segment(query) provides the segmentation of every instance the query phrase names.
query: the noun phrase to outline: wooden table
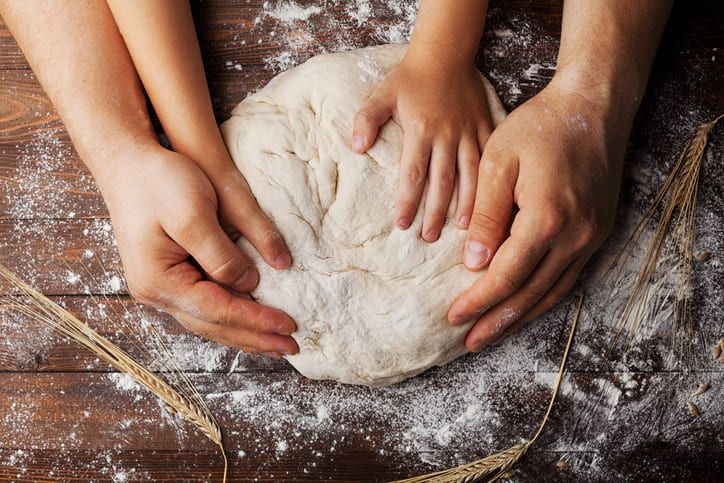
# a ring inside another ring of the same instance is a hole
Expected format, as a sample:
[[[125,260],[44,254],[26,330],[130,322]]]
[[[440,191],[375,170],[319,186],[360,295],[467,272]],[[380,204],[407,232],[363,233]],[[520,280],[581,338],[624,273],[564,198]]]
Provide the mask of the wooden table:
[[[403,477],[474,459],[528,439],[542,416],[564,344],[574,296],[505,343],[389,389],[375,390],[304,380],[288,365],[198,341],[163,314],[131,304],[119,275],[121,268],[106,208],[90,176],[78,158],[61,123],[7,29],[0,26],[0,260],[147,364],[158,358],[139,348],[134,321],[123,323],[124,310],[155,323],[183,369],[199,388],[225,431],[232,481],[375,481]],[[665,329],[635,345],[624,360],[620,348],[606,354],[613,321],[608,296],[592,296],[576,339],[562,392],[545,433],[511,476],[518,481],[724,481],[724,418],[722,365],[709,357],[710,347],[723,336],[723,200],[722,181],[724,133],[718,128],[703,168],[697,250],[711,252],[711,258],[695,265],[695,334],[683,364],[673,365],[666,360]],[[0,313],[0,479],[4,481],[151,481],[220,480],[222,463],[217,450],[189,425],[169,415],[156,400],[70,341],[6,310]],[[369,12],[363,2],[297,2],[310,13],[307,21],[280,21],[279,2],[245,1],[195,1],[194,9],[218,120],[226,119],[234,105],[281,70],[320,52],[405,39],[413,16],[412,2],[374,1]],[[655,192],[694,127],[724,112],[724,5],[720,2],[677,2],[656,61],[648,93],[638,116],[627,155],[626,174],[616,230],[594,265],[603,265]],[[560,31],[561,1],[493,1],[480,61],[511,110],[539,91],[552,76]],[[702,415],[693,419],[685,404],[699,382],[711,382],[712,390],[696,399]],[[595,288],[597,279],[592,268],[582,284]]]

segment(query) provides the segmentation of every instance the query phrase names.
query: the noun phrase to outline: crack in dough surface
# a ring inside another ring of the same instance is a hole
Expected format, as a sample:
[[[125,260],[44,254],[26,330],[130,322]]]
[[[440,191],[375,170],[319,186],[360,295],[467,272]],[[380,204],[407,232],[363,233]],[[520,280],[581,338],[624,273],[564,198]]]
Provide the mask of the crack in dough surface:
[[[469,326],[451,327],[444,317],[451,302],[479,276],[466,270],[460,260],[466,232],[446,224],[438,241],[430,245],[419,238],[422,217],[420,211],[410,229],[404,231],[394,228],[393,215],[403,130],[392,120],[381,129],[379,139],[366,155],[352,152],[350,142],[353,115],[379,82],[403,57],[406,45],[387,45],[317,56],[299,66],[274,78],[268,85],[239,104],[221,129],[236,165],[248,181],[262,209],[277,224],[291,250],[294,261],[292,268],[281,272],[270,268],[245,239],[240,240],[243,250],[253,257],[260,272],[260,283],[252,294],[259,302],[283,310],[295,319],[299,328],[294,335],[301,352],[286,359],[304,375],[314,379],[332,379],[352,384],[386,385],[411,377],[434,365],[443,365],[466,352],[462,342]],[[504,108],[488,82],[484,81],[496,125],[505,115]],[[455,209],[454,203],[448,213],[450,219]]]

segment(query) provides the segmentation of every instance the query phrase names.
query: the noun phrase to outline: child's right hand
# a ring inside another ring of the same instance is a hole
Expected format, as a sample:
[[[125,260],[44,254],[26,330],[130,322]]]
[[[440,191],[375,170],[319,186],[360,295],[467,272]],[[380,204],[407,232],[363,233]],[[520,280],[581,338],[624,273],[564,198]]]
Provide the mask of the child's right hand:
[[[468,228],[473,211],[477,182],[478,168],[483,148],[490,134],[492,126],[484,88],[480,74],[471,61],[468,66],[452,60],[447,66],[443,60],[436,64],[427,57],[420,58],[410,50],[399,66],[389,73],[355,116],[351,143],[357,152],[364,152],[374,144],[379,128],[391,117],[403,127],[404,143],[400,164],[400,179],[396,210],[396,225],[405,230],[412,224],[427,180],[428,186],[421,234],[424,241],[433,242],[438,240],[452,196],[456,177],[459,185],[455,221],[460,228]]]
[[[291,318],[278,310],[258,304],[242,294],[256,287],[259,275],[249,259],[232,240],[219,222],[217,196],[211,183],[197,164],[180,154],[153,145],[149,148],[140,148],[130,156],[103,165],[119,167],[115,171],[98,177],[99,184],[109,207],[130,291],[139,300],[168,312],[181,322],[187,329],[203,337],[249,352],[263,352],[273,356],[296,353],[299,349],[290,334],[297,328]],[[229,185],[237,192],[241,206],[234,207],[243,213],[251,230],[237,227],[257,249],[265,260],[289,259],[289,254],[277,230],[260,209],[239,172],[237,179],[229,179]]]

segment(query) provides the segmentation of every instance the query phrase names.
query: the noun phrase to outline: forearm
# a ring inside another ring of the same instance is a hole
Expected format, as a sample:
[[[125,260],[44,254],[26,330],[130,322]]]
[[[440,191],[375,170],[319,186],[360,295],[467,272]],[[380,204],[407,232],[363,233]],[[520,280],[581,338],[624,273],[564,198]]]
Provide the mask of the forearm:
[[[213,111],[199,47],[189,4],[172,0],[145,0],[141,1],[109,0],[108,3],[134,63],[166,134],[174,149],[196,161],[211,179],[224,175],[220,171],[230,166],[229,157],[219,131]]]
[[[617,100],[623,103],[624,107],[635,112],[644,92],[649,72],[672,2],[671,0],[638,0],[630,2],[615,0],[566,0],[564,4],[561,44],[558,59],[558,66],[555,78],[559,83],[585,89],[589,94],[605,101]]]
[[[43,87],[63,120],[79,154],[99,181],[113,176],[112,170],[124,168],[112,162],[119,151],[133,145],[154,142],[154,136],[148,115],[144,96],[131,61],[104,0],[66,1],[24,0],[0,0],[0,13],[15,37]]]
[[[424,60],[429,64],[458,65],[469,65],[473,63],[477,52],[485,21],[488,4],[488,0],[421,0],[408,54],[408,58]]]

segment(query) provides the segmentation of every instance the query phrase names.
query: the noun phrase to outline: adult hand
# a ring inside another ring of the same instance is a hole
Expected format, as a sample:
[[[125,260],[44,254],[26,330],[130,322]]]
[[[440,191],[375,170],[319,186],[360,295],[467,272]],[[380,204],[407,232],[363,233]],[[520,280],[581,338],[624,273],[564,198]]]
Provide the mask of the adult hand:
[[[400,178],[395,217],[397,226],[406,230],[413,222],[427,181],[428,185],[421,235],[425,241],[435,242],[439,237],[452,196],[456,178],[459,184],[455,221],[460,228],[467,228],[473,209],[480,156],[491,130],[491,122],[483,84],[479,73],[472,62],[454,66],[439,64],[435,67],[428,58],[409,52],[401,64],[388,74],[355,116],[352,137],[353,148],[358,152],[364,152],[374,144],[379,128],[391,117],[403,127],[404,141],[400,164]]]
[[[606,236],[613,222],[620,182],[623,156],[629,131],[631,113],[614,107],[615,102],[606,96],[594,96],[573,83],[554,80],[543,91],[514,111],[491,135],[482,158],[475,207],[463,254],[464,263],[471,271],[489,267],[473,285],[454,302],[448,313],[449,322],[456,325],[477,320],[464,341],[468,349],[475,352],[549,309],[572,287],[579,273]]]
[[[105,174],[98,179],[110,210],[130,292],[139,300],[169,312],[189,330],[203,337],[250,352],[264,352],[274,356],[295,353],[299,349],[290,334],[295,330],[295,323],[285,313],[258,304],[242,294],[256,287],[259,275],[249,259],[231,239],[228,232],[233,229],[244,235],[273,267],[284,268],[290,264],[290,258],[281,236],[257,205],[242,176],[230,177],[223,193],[228,205],[225,230],[218,218],[218,202],[215,190],[198,165],[183,155],[156,146],[149,148],[137,147],[138,151],[124,159],[117,159],[103,166],[124,166],[111,175]]]

